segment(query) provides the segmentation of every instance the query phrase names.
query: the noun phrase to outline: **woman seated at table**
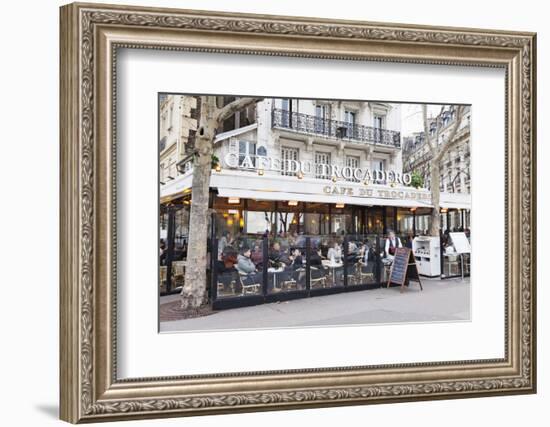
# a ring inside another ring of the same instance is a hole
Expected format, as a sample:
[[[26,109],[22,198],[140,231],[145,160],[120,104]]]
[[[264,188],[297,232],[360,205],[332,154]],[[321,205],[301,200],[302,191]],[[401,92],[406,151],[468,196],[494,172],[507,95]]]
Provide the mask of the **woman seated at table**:
[[[261,283],[261,278],[262,274],[257,272],[256,267],[251,259],[251,250],[248,248],[243,248],[237,259],[237,263],[236,267],[238,271],[242,276],[242,282],[246,285],[256,283]]]

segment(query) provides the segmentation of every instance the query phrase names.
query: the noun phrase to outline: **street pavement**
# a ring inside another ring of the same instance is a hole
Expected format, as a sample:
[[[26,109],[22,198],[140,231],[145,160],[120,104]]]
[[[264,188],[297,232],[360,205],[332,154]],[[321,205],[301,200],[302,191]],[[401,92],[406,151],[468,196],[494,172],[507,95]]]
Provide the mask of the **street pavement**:
[[[469,278],[444,280],[427,278],[423,278],[422,283],[424,290],[420,290],[417,282],[410,282],[410,286],[401,293],[399,287],[384,288],[308,298],[219,311],[204,317],[161,322],[160,332],[223,330],[277,328],[375,324],[388,323],[464,321],[470,321],[470,285]],[[178,296],[169,296],[161,298],[161,304],[172,301]]]

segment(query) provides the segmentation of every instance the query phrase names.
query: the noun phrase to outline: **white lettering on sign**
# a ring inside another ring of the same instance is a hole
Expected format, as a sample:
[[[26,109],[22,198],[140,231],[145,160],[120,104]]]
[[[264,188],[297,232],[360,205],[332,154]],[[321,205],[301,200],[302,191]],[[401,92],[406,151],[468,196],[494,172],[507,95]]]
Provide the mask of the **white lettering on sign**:
[[[357,196],[362,197],[374,197],[388,199],[411,200],[424,200],[429,202],[431,200],[431,196],[429,192],[413,191],[392,190],[365,188],[361,188],[357,189],[352,187],[336,186],[327,185],[323,187],[323,191],[325,194],[334,195]]]
[[[372,170],[364,168],[355,168],[348,166],[341,167],[333,164],[317,164],[310,161],[304,161],[288,159],[283,160],[264,156],[253,156],[247,155],[240,158],[238,154],[229,152],[225,155],[224,160],[226,167],[235,169],[252,170],[260,169],[279,172],[283,172],[310,174],[314,171],[320,176],[342,178],[348,180],[356,179],[354,180],[370,183],[380,183],[410,185],[412,181],[411,174],[398,172],[393,170],[384,171],[380,170]]]

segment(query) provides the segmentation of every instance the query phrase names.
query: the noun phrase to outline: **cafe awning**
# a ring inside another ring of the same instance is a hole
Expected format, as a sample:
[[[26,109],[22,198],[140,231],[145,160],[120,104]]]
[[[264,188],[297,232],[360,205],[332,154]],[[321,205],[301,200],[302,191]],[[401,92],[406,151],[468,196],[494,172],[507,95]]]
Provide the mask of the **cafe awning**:
[[[314,179],[304,179],[300,181],[293,177],[279,176],[260,176],[256,174],[229,171],[225,171],[213,173],[210,184],[211,188],[217,189],[219,197],[236,197],[244,199],[279,201],[291,201],[305,202],[370,206],[392,206],[408,208],[432,207],[428,190],[412,190],[408,187],[396,187],[372,185],[368,187],[357,183],[335,183]],[[161,186],[160,190],[161,204],[190,193],[192,182],[192,173],[188,172]],[[450,209],[471,209],[471,198],[469,194],[454,193],[441,193],[440,200],[440,207]],[[335,194],[325,191],[327,186],[333,188],[352,187],[353,195],[345,194]],[[373,189],[373,196],[365,195],[361,189]],[[398,197],[389,197],[393,192]],[[382,197],[387,193],[388,197]]]
[[[268,191],[222,187],[218,187],[218,195],[221,197],[236,197],[244,199],[279,201],[292,201],[335,204],[340,203],[348,205],[377,206],[388,206],[405,207],[409,208],[414,207],[432,207],[429,203],[419,200],[384,199],[385,198],[363,197],[357,197],[340,195],[318,194],[311,194],[294,192]]]

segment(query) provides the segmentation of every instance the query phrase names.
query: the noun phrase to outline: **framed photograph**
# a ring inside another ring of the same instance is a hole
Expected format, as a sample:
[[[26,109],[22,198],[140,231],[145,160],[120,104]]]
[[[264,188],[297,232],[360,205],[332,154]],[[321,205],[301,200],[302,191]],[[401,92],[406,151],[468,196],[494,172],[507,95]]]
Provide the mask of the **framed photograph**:
[[[532,33],[88,4],[73,4],[61,7],[61,178],[61,220],[60,347],[61,419],[74,423],[86,422],[529,393],[536,392],[536,131],[535,126],[536,36]]]

